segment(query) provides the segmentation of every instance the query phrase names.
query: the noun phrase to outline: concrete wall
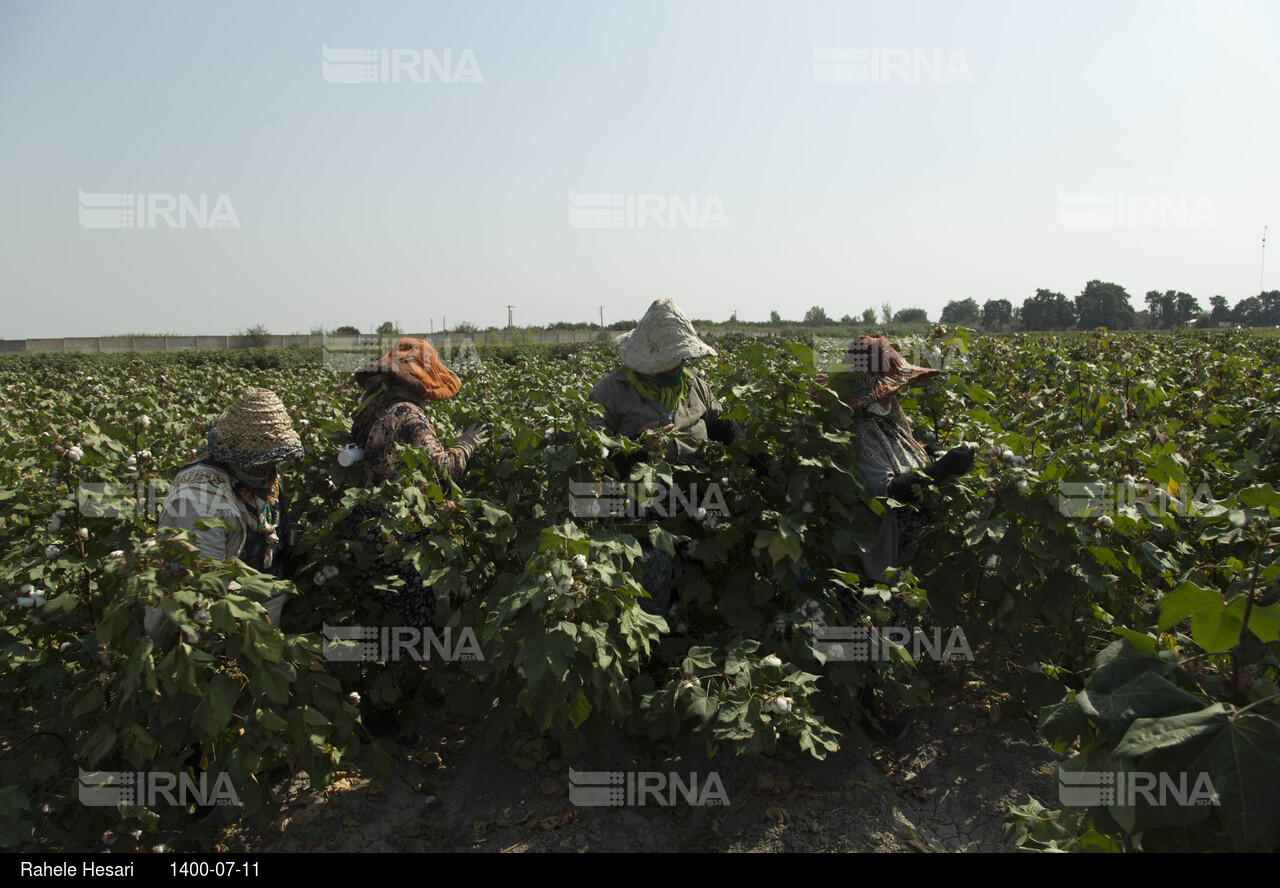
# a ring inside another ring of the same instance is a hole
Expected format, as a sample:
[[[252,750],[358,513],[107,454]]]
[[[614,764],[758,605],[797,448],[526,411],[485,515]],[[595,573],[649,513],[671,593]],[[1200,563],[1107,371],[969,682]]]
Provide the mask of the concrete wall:
[[[0,354],[45,353],[112,353],[223,350],[248,347],[250,343],[243,336],[191,336],[83,337],[54,339],[0,340]],[[435,348],[457,348],[467,345],[506,345],[516,343],[558,344],[602,341],[602,333],[598,330],[556,331],[535,333],[496,331],[471,333],[407,334],[430,341]],[[291,346],[318,347],[334,350],[384,351],[388,346],[383,337],[371,334],[356,336],[316,336],[301,334],[268,336],[267,348],[286,348]],[[617,331],[606,331],[604,337],[609,342],[619,335]],[[739,331],[761,336],[757,331]]]

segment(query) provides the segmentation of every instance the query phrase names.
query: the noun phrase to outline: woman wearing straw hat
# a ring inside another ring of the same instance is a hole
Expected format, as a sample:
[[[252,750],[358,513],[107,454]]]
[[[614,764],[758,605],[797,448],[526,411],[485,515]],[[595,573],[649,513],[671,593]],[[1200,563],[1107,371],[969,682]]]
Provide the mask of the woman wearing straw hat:
[[[282,575],[282,544],[276,529],[283,523],[282,490],[277,463],[302,457],[304,450],[282,403],[272,391],[251,387],[223,414],[210,423],[206,448],[177,473],[164,501],[158,526],[192,530],[202,557],[219,561],[234,555],[253,568],[278,576]],[[197,519],[223,519],[231,524],[231,531],[217,529],[197,530],[194,526]],[[265,607],[270,621],[278,624],[286,596],[272,598]],[[148,631],[155,635],[163,621],[163,612],[147,610],[146,620]]]
[[[655,301],[634,330],[618,340],[617,351],[623,367],[598,382],[589,397],[604,408],[605,422],[612,432],[633,439],[654,428],[671,434],[666,453],[669,463],[689,462],[708,440],[729,443],[742,435],[736,423],[723,418],[724,409],[702,377],[685,371],[685,362],[718,353],[699,338],[690,321],[670,299]],[[647,540],[640,543],[645,551],[644,586],[652,597],[641,604],[647,612],[666,615],[671,599],[671,584],[683,571],[681,554],[674,558],[651,547]],[[625,473],[631,463],[620,456],[615,462]]]
[[[970,470],[974,461],[974,450],[964,444],[943,452],[941,448],[921,446],[912,433],[912,427],[899,402],[900,391],[938,375],[941,371],[915,366],[906,361],[884,336],[862,335],[853,340],[832,377],[820,376],[818,381],[831,387],[854,412],[851,428],[857,446],[858,468],[871,494],[909,504],[920,501],[923,489]],[[860,553],[864,578],[875,583],[885,580],[885,570],[898,566],[926,518],[915,509],[895,508],[883,519],[878,545]],[[859,725],[872,739],[891,743],[904,732],[908,724],[905,718],[888,719],[878,715],[879,701],[869,686],[862,695],[863,717]],[[849,623],[865,613],[863,606],[847,589],[838,588],[836,596]],[[905,628],[905,613],[901,600],[895,597],[890,602],[890,627]]]
[[[974,461],[974,449],[963,444],[944,452],[939,448],[921,446],[912,433],[912,427],[899,402],[900,391],[936,376],[942,371],[910,365],[884,336],[861,335],[854,339],[829,383],[854,412],[852,427],[858,450],[859,470],[872,495],[911,504],[920,500],[923,489],[970,470]],[[887,569],[898,565],[924,522],[919,512],[909,509],[893,509],[883,523],[878,546],[860,554],[865,578],[881,582]],[[850,597],[841,602],[850,618],[861,609]],[[894,623],[901,624],[901,604],[894,600]]]

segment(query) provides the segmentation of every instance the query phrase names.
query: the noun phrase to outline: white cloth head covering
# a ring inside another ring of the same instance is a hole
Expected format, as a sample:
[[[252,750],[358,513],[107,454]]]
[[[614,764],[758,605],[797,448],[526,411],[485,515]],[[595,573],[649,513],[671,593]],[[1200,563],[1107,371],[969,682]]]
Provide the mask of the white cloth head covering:
[[[653,302],[635,329],[618,340],[618,354],[623,364],[638,373],[649,375],[671,371],[684,361],[705,356],[716,356],[717,352],[699,338],[691,322],[669,298]]]

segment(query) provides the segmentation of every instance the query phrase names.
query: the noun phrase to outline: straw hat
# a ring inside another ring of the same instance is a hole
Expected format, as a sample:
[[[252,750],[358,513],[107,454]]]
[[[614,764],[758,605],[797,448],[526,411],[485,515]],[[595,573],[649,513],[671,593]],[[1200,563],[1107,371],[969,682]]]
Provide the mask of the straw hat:
[[[638,373],[649,375],[671,371],[682,362],[694,358],[718,355],[714,349],[699,339],[691,322],[669,298],[654,302],[634,330],[618,340],[618,354],[623,364]]]
[[[460,389],[460,381],[446,366],[427,340],[405,337],[399,340],[393,348],[380,358],[356,370],[354,379],[364,387],[376,376],[383,374],[389,375],[400,385],[415,395],[425,400],[444,400],[456,394]]]
[[[272,391],[260,388],[249,388],[227,411],[212,422],[208,432],[209,448],[215,459],[244,468],[248,468],[302,457],[304,451],[299,437],[293,428],[283,403]]]
[[[940,374],[940,370],[915,366],[907,362],[885,337],[863,334],[853,340],[841,361],[829,376],[820,373],[817,381],[838,391],[843,402],[853,409],[863,408],[915,383],[923,381]]]

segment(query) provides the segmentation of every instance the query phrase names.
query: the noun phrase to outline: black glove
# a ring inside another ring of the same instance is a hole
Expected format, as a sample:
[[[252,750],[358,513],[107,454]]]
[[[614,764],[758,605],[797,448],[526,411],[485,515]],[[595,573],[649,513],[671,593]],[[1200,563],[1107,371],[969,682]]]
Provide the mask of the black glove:
[[[930,479],[919,473],[914,472],[903,475],[897,475],[888,484],[888,495],[895,500],[905,503],[915,502],[919,499],[921,490],[930,484]]]
[[[975,457],[974,449],[965,445],[960,445],[949,450],[923,471],[936,481],[940,481],[948,477],[965,473],[972,468]]]
[[[743,431],[736,421],[721,418],[708,423],[707,432],[709,440],[725,444],[729,444],[743,436]]]
[[[630,477],[630,473],[633,466],[645,457],[645,451],[641,449],[629,453],[618,450],[610,453],[609,460],[614,466],[620,479],[624,480]]]
[[[939,455],[946,452],[944,448],[933,442],[929,442],[924,445],[926,451],[932,459],[937,459]]]

